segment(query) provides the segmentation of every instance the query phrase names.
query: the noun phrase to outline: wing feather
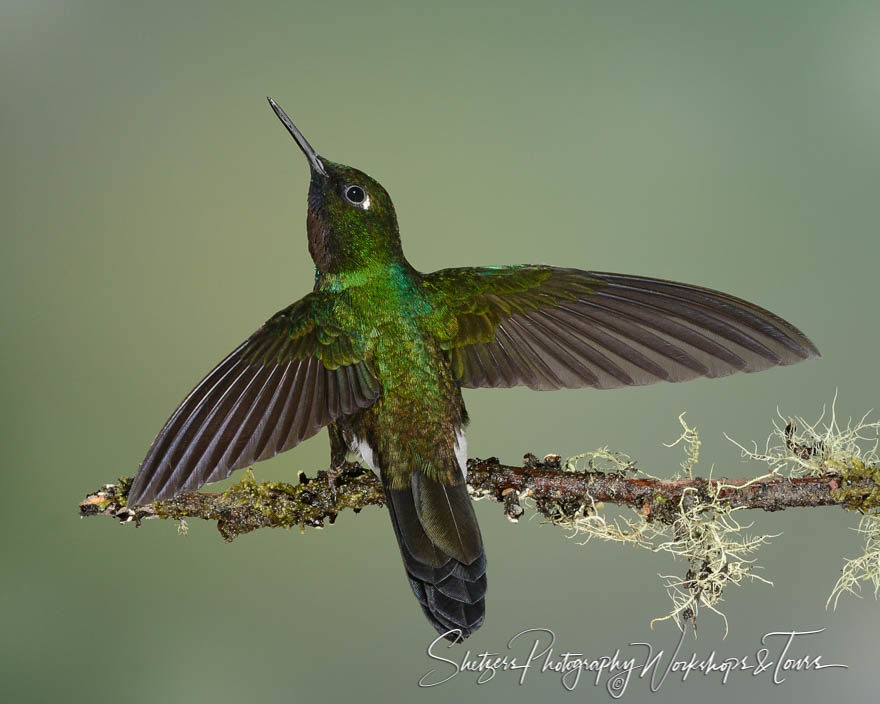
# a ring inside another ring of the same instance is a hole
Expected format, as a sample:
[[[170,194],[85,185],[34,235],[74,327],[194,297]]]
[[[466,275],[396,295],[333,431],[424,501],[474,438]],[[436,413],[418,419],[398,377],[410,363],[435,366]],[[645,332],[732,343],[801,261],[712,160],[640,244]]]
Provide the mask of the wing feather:
[[[438,328],[447,332],[441,339],[460,384],[466,387],[508,387],[521,384],[539,390],[584,387],[610,388],[727,375],[736,372],[754,372],[820,356],[814,344],[793,325],[757,305],[722,292],[662,279],[543,266],[446,269],[424,277],[425,287],[432,294],[441,319]]]
[[[195,490],[206,483],[226,478],[234,471],[293,447],[339,417],[370,406],[378,396],[381,388],[367,366],[361,347],[334,327],[320,324],[318,294],[313,293],[277,314],[228,355],[186,397],[155,438],[133,482],[128,499],[132,506],[169,498],[181,492]]]

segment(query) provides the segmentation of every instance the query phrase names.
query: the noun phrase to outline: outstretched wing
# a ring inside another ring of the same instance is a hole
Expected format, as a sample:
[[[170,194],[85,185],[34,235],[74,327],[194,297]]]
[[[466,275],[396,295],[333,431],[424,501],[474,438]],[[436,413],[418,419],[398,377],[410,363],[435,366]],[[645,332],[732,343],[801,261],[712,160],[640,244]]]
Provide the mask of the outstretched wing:
[[[521,385],[540,390],[583,387],[610,388],[756,371],[820,356],[814,344],[793,325],[757,305],[718,291],[659,279],[536,265],[528,266],[445,269],[425,276],[424,286],[433,296],[441,343],[447,349],[454,372],[463,387],[506,387]]]
[[[318,293],[312,293],[274,316],[216,366],[181,403],[154,440],[130,489],[128,502],[136,506],[197,489],[205,483],[227,478],[234,471],[293,447],[335,419],[371,405],[380,394],[380,386],[363,361],[363,350],[350,338],[329,324],[321,324],[315,314]]]

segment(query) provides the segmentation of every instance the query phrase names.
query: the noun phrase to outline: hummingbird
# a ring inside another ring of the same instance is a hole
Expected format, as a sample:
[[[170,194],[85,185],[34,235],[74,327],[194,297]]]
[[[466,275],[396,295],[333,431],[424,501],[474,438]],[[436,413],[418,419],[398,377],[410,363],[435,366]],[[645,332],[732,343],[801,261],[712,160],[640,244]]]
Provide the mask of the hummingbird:
[[[271,317],[211,370],[182,401],[153,441],[129,490],[128,501],[132,507],[174,497],[292,448],[325,427],[329,430],[331,477],[343,467],[348,453],[356,454],[380,479],[408,582],[428,621],[452,643],[467,638],[484,623],[487,561],[483,540],[467,488],[467,413],[462,394],[464,388],[525,386],[537,390],[590,387],[604,389],[759,371],[820,356],[814,344],[793,325],[757,305],[722,292],[662,279],[542,265],[466,267],[420,273],[404,257],[394,205],[386,189],[363,171],[320,157],[276,101],[268,102],[307,159],[310,170],[306,225],[308,248],[315,265],[314,290]]]

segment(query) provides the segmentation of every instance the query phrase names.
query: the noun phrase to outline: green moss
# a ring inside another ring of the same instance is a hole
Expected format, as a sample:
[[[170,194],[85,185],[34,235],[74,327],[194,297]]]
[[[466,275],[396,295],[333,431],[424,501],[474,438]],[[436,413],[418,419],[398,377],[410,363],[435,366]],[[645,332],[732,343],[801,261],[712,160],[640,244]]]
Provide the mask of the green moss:
[[[287,528],[309,522],[309,510],[301,510],[309,505],[311,494],[308,490],[308,484],[292,485],[281,481],[257,483],[252,470],[248,468],[241,481],[229,488],[223,495],[224,504],[230,508],[245,508],[257,512],[274,525]],[[294,501],[287,501],[284,497],[288,497]]]
[[[133,477],[126,477],[124,476],[119,478],[117,485],[117,494],[115,498],[120,508],[127,507],[127,498],[133,482]]]
[[[870,512],[880,507],[880,466],[866,465],[862,460],[855,458],[850,458],[842,462],[832,461],[828,463],[839,475],[841,479],[839,488],[832,490],[831,494],[834,499],[842,502],[845,508],[865,513]]]

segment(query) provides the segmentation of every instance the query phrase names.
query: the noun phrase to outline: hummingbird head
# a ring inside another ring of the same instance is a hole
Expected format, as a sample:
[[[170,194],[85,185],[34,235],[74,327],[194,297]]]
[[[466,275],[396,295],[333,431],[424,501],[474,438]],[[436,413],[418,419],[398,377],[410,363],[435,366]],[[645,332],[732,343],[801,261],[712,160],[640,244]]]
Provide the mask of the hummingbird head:
[[[272,98],[268,98],[269,103],[307,158],[311,173],[308,201],[307,227],[309,250],[317,269],[323,273],[340,273],[403,260],[396,215],[390,196],[380,184],[358,169],[332,162],[318,155],[283,110]]]

